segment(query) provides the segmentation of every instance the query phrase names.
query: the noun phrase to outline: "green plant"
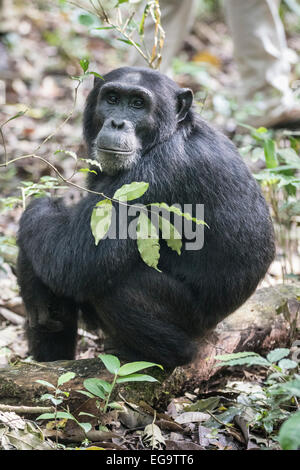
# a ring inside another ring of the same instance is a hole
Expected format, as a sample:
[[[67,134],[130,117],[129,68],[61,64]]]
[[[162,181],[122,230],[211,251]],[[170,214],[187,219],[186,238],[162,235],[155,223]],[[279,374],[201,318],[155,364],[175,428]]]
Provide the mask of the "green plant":
[[[125,364],[121,366],[119,359],[116,356],[107,354],[100,354],[99,357],[105,366],[109,373],[113,374],[113,379],[111,383],[98,378],[92,378],[86,379],[83,383],[86,390],[77,391],[91,398],[100,398],[105,404],[99,406],[99,408],[102,413],[106,413],[108,408],[119,408],[118,404],[114,402],[110,402],[110,399],[116,385],[117,384],[129,382],[155,382],[158,380],[149,375],[136,373],[137,372],[150,367],[158,367],[164,369],[161,365],[149,362],[139,361]]]
[[[79,422],[67,409],[63,411],[58,411],[58,406],[62,404],[65,397],[68,398],[69,396],[69,392],[63,391],[60,387],[74,378],[76,374],[72,372],[66,372],[59,377],[56,386],[46,381],[42,380],[36,380],[36,382],[49,388],[54,389],[54,393],[47,393],[41,396],[40,400],[44,401],[48,400],[53,404],[55,409],[53,413],[44,413],[40,415],[35,419],[40,420],[54,420],[56,429],[57,429],[57,419],[68,419],[73,420],[81,427],[85,434],[91,429],[91,424]],[[56,434],[56,439],[58,442],[58,437]]]
[[[253,144],[248,145],[240,150],[242,155],[248,155],[255,161],[261,158],[265,163],[265,168],[253,175],[261,185],[263,190],[270,205],[276,233],[276,238],[278,243],[282,261],[282,271],[284,276],[288,273],[294,274],[293,259],[292,255],[299,244],[299,238],[297,234],[298,228],[298,218],[300,214],[300,206],[298,194],[300,187],[300,159],[299,155],[300,145],[300,141],[299,136],[295,133],[286,131],[276,139],[271,131],[263,127],[256,129],[250,126],[242,125],[249,130],[253,140]]]
[[[27,200],[31,197],[43,197],[51,195],[50,190],[65,189],[67,188],[65,186],[61,186],[59,181],[57,178],[49,176],[43,176],[38,183],[34,183],[30,181],[25,181],[21,182],[21,186],[18,186],[19,191],[20,189],[21,194],[20,196],[12,197],[0,198],[0,210],[4,211],[8,209],[11,209],[21,204],[25,209]]]
[[[86,12],[78,17],[80,23],[90,27],[94,26],[95,18],[106,26],[93,27],[93,31],[105,31],[110,30],[118,34],[117,40],[135,48],[145,61],[150,68],[159,68],[162,58],[162,51],[164,43],[165,34],[161,24],[161,14],[159,0],[148,0],[145,4],[140,18],[135,22],[136,12],[135,5],[140,0],[119,0],[113,5],[100,0],[90,0],[89,3],[78,0],[67,0],[61,4],[70,4],[83,10]],[[144,35],[145,23],[149,17],[152,19],[154,27],[154,35],[153,46],[150,52],[144,42]]]
[[[244,352],[215,356],[219,362],[215,365],[218,367],[247,366],[262,366],[267,369],[267,377],[264,382],[263,387],[258,386],[256,391],[252,390],[230,408],[226,413],[234,412],[234,415],[239,415],[248,411],[251,417],[248,424],[254,429],[262,429],[269,437],[275,441],[279,440],[280,445],[284,449],[298,448],[300,445],[300,433],[295,431],[300,426],[299,415],[299,407],[298,400],[300,397],[300,382],[299,367],[298,363],[286,357],[290,354],[290,350],[286,348],[279,348],[270,352],[265,358],[258,354],[253,352]],[[275,431],[281,426],[278,438]],[[223,421],[222,416],[217,417]]]
[[[79,390],[78,392],[90,398],[96,398],[101,400],[101,404],[97,402],[98,409],[103,414],[107,412],[108,408],[113,409],[121,408],[119,404],[115,402],[111,402],[110,399],[116,385],[117,384],[129,382],[155,382],[158,380],[149,375],[136,373],[139,371],[151,367],[158,367],[164,369],[161,365],[153,363],[140,361],[125,364],[121,366],[119,359],[115,356],[107,354],[100,354],[99,357],[108,371],[113,375],[113,379],[111,383],[98,378],[89,378],[84,381],[84,386],[86,390]],[[35,419],[40,420],[53,420],[57,432],[58,424],[58,420],[65,419],[75,421],[81,428],[86,435],[91,429],[92,425],[88,422],[79,422],[74,415],[70,413],[68,407],[58,410],[58,406],[62,405],[65,398],[69,398],[69,393],[61,389],[61,386],[76,377],[74,372],[68,372],[61,375],[58,379],[56,386],[44,380],[36,380],[36,382],[53,390],[55,392],[43,394],[40,399],[43,401],[50,401],[54,407],[54,411],[41,414]],[[80,411],[79,416],[87,416],[95,418],[93,414]],[[56,432],[56,443],[58,444],[58,433]]]
[[[289,419],[285,421],[280,430],[279,435],[279,440],[282,450],[295,450],[299,449],[300,445],[300,410],[292,415]]]

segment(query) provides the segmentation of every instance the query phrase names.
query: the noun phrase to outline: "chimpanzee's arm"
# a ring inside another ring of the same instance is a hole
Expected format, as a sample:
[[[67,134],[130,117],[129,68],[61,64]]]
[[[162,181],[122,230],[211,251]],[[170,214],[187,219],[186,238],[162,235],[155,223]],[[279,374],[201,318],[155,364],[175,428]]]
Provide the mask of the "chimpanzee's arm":
[[[105,290],[109,281],[117,275],[121,276],[126,273],[139,258],[136,241],[131,239],[102,239],[96,247],[90,225],[90,221],[93,208],[100,198],[88,195],[78,205],[70,209],[66,207],[58,200],[47,198],[35,199],[28,207],[21,218],[18,242],[32,264],[35,274],[56,294],[73,298],[80,301],[87,297]]]

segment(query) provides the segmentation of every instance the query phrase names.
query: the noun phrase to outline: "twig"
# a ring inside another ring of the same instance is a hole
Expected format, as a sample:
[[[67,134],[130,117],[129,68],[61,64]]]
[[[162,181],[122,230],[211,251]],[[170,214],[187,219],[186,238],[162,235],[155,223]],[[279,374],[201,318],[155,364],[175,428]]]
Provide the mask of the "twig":
[[[2,129],[2,128],[5,123],[4,124],[0,126],[0,133],[3,144],[4,154],[4,161],[6,165],[7,159],[7,151],[6,144],[4,136]]]
[[[161,14],[158,0],[153,0],[150,6],[154,11],[152,15],[155,27],[154,40],[154,44],[151,55],[146,51],[146,54],[139,45],[132,39],[132,35],[126,32],[126,28],[136,13],[132,12],[122,26],[122,20],[115,22],[113,22],[105,10],[100,0],[97,0],[97,7],[93,0],[89,0],[93,10],[90,10],[87,5],[83,5],[73,0],[68,0],[68,3],[78,8],[80,8],[98,17],[102,21],[110,26],[120,34],[123,38],[131,43],[131,44],[143,58],[147,63],[150,68],[158,68],[161,61],[161,52],[164,44],[165,34],[161,24]],[[122,13],[118,7],[118,14]]]
[[[10,405],[0,404],[0,411],[5,412],[14,412],[17,414],[34,414],[51,413],[54,411],[54,407],[44,407],[36,406],[38,407],[28,406],[14,406]]]

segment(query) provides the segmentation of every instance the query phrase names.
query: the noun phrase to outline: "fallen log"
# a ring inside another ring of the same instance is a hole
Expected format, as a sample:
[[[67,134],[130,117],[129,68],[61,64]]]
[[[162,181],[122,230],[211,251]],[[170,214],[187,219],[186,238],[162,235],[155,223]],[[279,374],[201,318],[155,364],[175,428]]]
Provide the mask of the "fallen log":
[[[185,368],[186,381],[190,380],[196,384],[209,380],[221,370],[215,367],[215,355],[246,351],[253,351],[263,355],[273,349],[280,347],[290,347],[297,338],[297,331],[300,327],[300,283],[278,285],[257,290],[247,302],[235,312],[217,325],[215,329],[199,342],[198,356],[191,365]]]
[[[258,290],[242,307],[221,323],[199,343],[199,355],[191,365],[183,368],[178,368],[170,375],[157,368],[149,369],[147,373],[156,377],[160,381],[156,383],[142,382],[119,384],[116,393],[120,393],[125,400],[136,403],[143,401],[152,406],[163,405],[169,401],[171,397],[180,394],[184,386],[197,386],[211,378],[218,372],[214,357],[218,354],[246,351],[254,351],[263,354],[277,347],[289,347],[295,339],[296,326],[300,327],[300,284],[291,284],[272,287]],[[23,405],[28,406],[40,405],[39,397],[48,390],[35,380],[44,380],[55,385],[59,376],[68,371],[76,373],[76,377],[61,388],[71,393],[68,402],[70,409],[78,406],[87,398],[77,392],[84,389],[83,382],[86,378],[97,377],[112,382],[112,376],[108,373],[99,359],[85,359],[74,361],[58,361],[50,363],[28,363],[22,362],[12,367],[0,369],[0,403],[15,406]]]

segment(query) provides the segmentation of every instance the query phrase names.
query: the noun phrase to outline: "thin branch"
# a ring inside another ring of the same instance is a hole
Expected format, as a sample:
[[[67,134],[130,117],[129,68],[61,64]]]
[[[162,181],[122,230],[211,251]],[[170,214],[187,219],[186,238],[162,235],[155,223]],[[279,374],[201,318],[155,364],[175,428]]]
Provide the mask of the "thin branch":
[[[3,144],[4,152],[4,162],[5,160],[4,166],[6,166],[7,162],[7,151],[6,144],[4,136],[2,129],[2,128],[5,124],[4,122],[4,124],[0,126],[0,133]]]
[[[38,159],[42,161],[49,166],[64,183],[76,188],[76,189],[100,196],[113,202],[115,202],[121,205],[127,206],[134,207],[138,208],[140,210],[144,210],[143,207],[132,204],[130,205],[127,203],[118,199],[112,198],[108,196],[101,192],[95,191],[72,182],[70,179],[64,177],[56,167],[50,162],[44,158],[38,155],[34,154],[28,154],[16,158],[7,162],[7,164],[0,164],[0,168],[8,165],[16,161],[21,160],[27,158],[33,158]]]
[[[131,35],[126,32],[127,27],[135,14],[133,11],[122,26],[122,20],[115,22],[112,21],[106,12],[100,0],[97,1],[98,6],[95,5],[93,0],[89,0],[93,10],[91,10],[86,6],[79,3],[73,0],[68,0],[68,3],[78,8],[80,8],[98,17],[102,21],[116,30],[125,40],[130,41],[131,44],[148,64],[152,68],[157,68],[161,61],[161,52],[164,41],[164,31],[160,24],[161,14],[158,0],[154,0],[153,4],[150,8],[154,8],[154,13],[153,17],[155,25],[155,30],[154,45],[150,56],[146,50],[146,54],[139,45],[132,39]],[[121,13],[119,7],[117,12]],[[156,54],[157,49],[160,51]],[[156,61],[156,65],[154,65]]]
[[[54,407],[43,407],[39,406],[35,407],[31,406],[14,406],[10,405],[0,404],[0,411],[5,412],[14,412],[18,414],[36,414],[49,413],[53,413],[54,411]]]

